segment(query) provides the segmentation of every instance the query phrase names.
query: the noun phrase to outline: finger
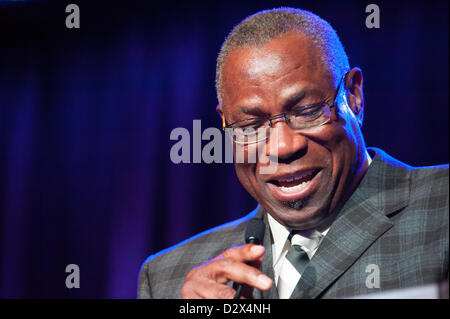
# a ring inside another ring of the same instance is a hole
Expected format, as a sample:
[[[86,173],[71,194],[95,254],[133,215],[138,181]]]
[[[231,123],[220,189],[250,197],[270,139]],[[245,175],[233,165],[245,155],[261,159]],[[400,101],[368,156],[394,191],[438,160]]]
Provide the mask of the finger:
[[[255,287],[262,290],[268,290],[272,285],[272,280],[257,269],[244,263],[255,264],[259,267],[264,256],[265,251],[263,246],[249,244],[243,246],[231,248],[215,258],[206,262],[190,271],[187,275],[182,290],[182,298],[220,298],[217,296],[226,297],[230,294],[234,297],[235,290],[225,284],[231,280],[238,282],[245,283],[252,287]],[[218,286],[212,286],[216,280]],[[211,290],[211,292],[206,291]]]
[[[233,290],[234,288],[237,292],[239,286],[241,285],[241,290],[239,295],[239,299],[252,299],[254,298],[253,293],[255,288],[251,286],[244,284],[240,284],[235,282],[233,285]]]
[[[210,279],[207,279],[203,277],[190,277],[192,279],[186,280],[181,290],[181,294],[182,298],[187,299],[230,299],[234,297],[235,293],[234,289],[226,285],[218,283]]]
[[[203,298],[208,299],[232,299],[234,296],[236,291],[232,288],[224,284],[220,284],[214,281],[210,280],[211,281],[200,281],[195,283],[195,289],[196,293]]]
[[[203,299],[203,297],[201,297],[199,293],[188,285],[189,286],[184,285],[181,290],[181,298],[184,299]]]
[[[218,282],[223,284],[229,281],[229,280],[233,280],[234,282],[243,283],[262,290],[268,290],[272,285],[272,280],[267,276],[263,274],[260,270],[256,268],[241,262],[228,258],[222,258],[214,262],[214,270],[211,271],[212,278],[211,279]]]
[[[219,283],[212,279],[215,276],[211,275],[214,271],[221,271],[219,266],[222,262],[211,263],[213,262],[208,262],[202,267],[195,268],[186,275],[185,281],[181,289],[181,297],[184,299],[202,299],[206,298],[223,299],[230,299],[234,297],[235,293],[234,289],[224,284],[229,281],[224,280],[223,283]]]
[[[247,262],[247,264],[258,269],[260,269],[261,268],[264,256],[263,254],[262,256],[257,259],[256,260]]]
[[[265,251],[264,247],[260,245],[246,244],[246,245],[234,247],[228,249],[218,256],[219,257],[231,258],[231,259],[245,263],[246,262],[256,261],[260,259],[264,255]]]

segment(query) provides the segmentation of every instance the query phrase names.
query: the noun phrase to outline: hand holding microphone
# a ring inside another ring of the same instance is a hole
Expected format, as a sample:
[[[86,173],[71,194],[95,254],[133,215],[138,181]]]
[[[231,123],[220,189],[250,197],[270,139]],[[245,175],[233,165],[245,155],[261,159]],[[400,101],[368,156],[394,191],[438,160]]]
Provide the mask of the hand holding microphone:
[[[245,238],[247,244],[242,246],[229,248],[218,256],[191,270],[187,275],[181,291],[182,298],[194,298],[221,299],[239,297],[242,289],[241,285],[244,284],[252,288],[256,288],[262,290],[269,290],[273,283],[271,279],[259,270],[265,251],[264,247],[256,244],[263,241],[265,224],[259,219],[251,219],[247,226]],[[240,284],[236,290],[226,284],[231,280]],[[241,297],[250,297],[249,290]]]
[[[263,241],[265,228],[265,223],[261,220],[263,219],[253,218],[248,223],[246,229],[245,238],[245,242],[248,244],[262,245]],[[243,284],[242,283],[237,286],[236,292],[233,299],[239,299],[242,291]],[[258,266],[257,264],[257,268],[260,268],[261,264],[260,262]],[[258,248],[260,247],[256,246],[254,246]]]

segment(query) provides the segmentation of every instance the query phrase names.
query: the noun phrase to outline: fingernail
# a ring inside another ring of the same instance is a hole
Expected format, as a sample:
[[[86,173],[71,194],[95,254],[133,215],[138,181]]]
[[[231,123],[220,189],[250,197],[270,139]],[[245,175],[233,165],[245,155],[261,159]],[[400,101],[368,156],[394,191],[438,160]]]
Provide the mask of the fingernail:
[[[272,280],[266,276],[262,274],[257,277],[257,280],[260,284],[262,288],[270,288],[270,287],[272,284]]]
[[[264,247],[259,245],[254,245],[256,246],[251,247],[251,252],[256,255],[259,254],[263,253],[265,251]]]

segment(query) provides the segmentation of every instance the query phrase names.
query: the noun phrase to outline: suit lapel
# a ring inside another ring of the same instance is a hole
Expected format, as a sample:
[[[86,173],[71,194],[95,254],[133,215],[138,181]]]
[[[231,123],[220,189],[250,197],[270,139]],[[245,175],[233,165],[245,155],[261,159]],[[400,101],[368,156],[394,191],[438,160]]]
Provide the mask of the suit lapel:
[[[360,185],[343,207],[336,218],[302,276],[296,288],[291,296],[292,299],[303,298],[317,298],[354,263],[371,244],[384,233],[394,225],[386,216],[406,206],[409,200],[409,186],[410,168],[396,161],[380,150],[376,149],[376,155]]]
[[[267,214],[263,214],[266,226],[264,240],[264,246],[266,250],[265,257],[264,255],[263,263],[261,268],[262,272],[271,278],[273,282],[272,288],[268,291],[262,291],[261,297],[264,299],[277,299],[279,298],[277,289],[275,284],[273,264],[272,245],[273,241],[271,236],[272,236],[269,225],[268,221]]]
[[[349,208],[347,213],[336,220],[307,267],[291,297],[295,299],[302,298],[316,298],[346,270],[351,266],[370,245],[394,224],[382,214],[374,213],[374,207],[365,203]]]

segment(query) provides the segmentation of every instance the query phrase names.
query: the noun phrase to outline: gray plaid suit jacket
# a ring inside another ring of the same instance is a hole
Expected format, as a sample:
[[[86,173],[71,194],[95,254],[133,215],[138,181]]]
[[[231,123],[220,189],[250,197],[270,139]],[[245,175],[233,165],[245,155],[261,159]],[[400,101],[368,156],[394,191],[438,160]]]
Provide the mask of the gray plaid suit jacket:
[[[432,283],[448,278],[449,216],[449,186],[448,165],[418,168],[413,168],[398,161],[378,149],[369,149],[375,156],[366,174],[357,189],[343,206],[302,276],[291,298],[340,298]],[[200,234],[160,253],[150,256],[144,263],[140,271],[138,287],[138,298],[179,298],[185,275],[193,268],[218,255],[230,247],[244,244],[244,234],[247,221],[256,215],[263,217],[267,224],[266,212],[259,205],[254,211],[244,217]],[[266,252],[261,269],[266,274],[273,279],[272,255],[271,250],[272,239],[269,227],[266,227],[264,242]],[[373,271],[370,265],[379,266],[379,288],[366,285],[366,281]],[[279,298],[275,285],[268,292],[254,291],[254,298]]]

